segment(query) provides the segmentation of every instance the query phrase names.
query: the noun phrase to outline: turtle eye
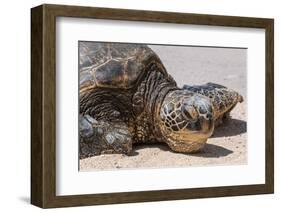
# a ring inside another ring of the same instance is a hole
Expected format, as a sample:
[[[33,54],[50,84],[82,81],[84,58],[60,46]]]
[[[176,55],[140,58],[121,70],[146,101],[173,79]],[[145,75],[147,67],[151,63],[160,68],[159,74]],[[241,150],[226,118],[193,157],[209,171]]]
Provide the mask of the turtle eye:
[[[198,118],[198,114],[194,107],[188,105],[184,105],[182,108],[183,115],[189,120],[194,120]]]
[[[182,112],[183,110],[183,114],[189,119],[192,120],[192,118],[187,109],[183,107]]]
[[[199,106],[199,110],[200,114],[206,114],[207,112],[206,108],[203,106]]]

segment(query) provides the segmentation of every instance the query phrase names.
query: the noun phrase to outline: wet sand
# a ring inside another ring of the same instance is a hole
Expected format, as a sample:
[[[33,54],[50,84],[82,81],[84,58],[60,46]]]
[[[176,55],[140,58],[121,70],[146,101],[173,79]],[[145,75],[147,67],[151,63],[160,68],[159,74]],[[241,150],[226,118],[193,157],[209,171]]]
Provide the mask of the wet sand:
[[[236,90],[244,96],[245,101],[237,105],[231,113],[231,118],[215,129],[213,136],[208,141],[204,148],[201,152],[194,154],[185,154],[172,152],[166,144],[159,143],[155,144],[135,144],[132,156],[128,156],[119,154],[111,154],[96,156],[80,160],[80,171],[103,170],[125,169],[144,168],[175,167],[223,165],[247,164],[247,117],[246,68],[246,49],[241,49],[190,47],[186,48],[180,47],[158,46],[150,46],[159,56],[170,74],[174,77],[180,87],[184,84],[200,84],[210,82],[219,83]]]

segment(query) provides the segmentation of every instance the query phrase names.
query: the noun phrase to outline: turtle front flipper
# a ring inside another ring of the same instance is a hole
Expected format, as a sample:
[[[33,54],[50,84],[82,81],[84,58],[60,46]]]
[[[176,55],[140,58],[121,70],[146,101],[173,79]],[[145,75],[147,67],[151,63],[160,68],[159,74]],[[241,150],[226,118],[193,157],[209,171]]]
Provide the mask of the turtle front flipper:
[[[211,99],[214,109],[215,126],[217,126],[222,123],[223,119],[229,117],[229,114],[231,110],[235,107],[238,102],[243,102],[243,98],[239,93],[224,86],[218,84],[212,83],[206,83],[208,84],[200,85],[192,85],[194,86],[184,85],[182,89],[186,90],[203,95]]]
[[[124,123],[114,123],[108,122],[98,121],[88,115],[80,115],[79,120],[79,126],[80,124],[79,131],[80,138],[79,147],[79,156],[82,160],[82,158],[90,157],[95,155],[111,153],[115,153],[130,154],[132,150],[132,138],[128,128]]]

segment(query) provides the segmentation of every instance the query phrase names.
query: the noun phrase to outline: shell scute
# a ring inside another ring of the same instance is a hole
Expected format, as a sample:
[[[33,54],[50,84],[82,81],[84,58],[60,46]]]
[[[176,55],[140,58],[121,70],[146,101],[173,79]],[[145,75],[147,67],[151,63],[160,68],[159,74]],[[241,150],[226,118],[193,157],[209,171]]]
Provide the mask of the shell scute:
[[[123,73],[124,65],[118,61],[112,60],[110,60],[110,61],[102,66],[95,70],[94,74],[96,81],[98,84],[99,85],[106,85],[117,86],[123,83],[124,79],[123,77]]]
[[[157,55],[146,45],[136,44],[114,43],[88,42],[79,42],[79,61],[80,83],[80,91],[89,88],[93,89],[97,87],[110,88],[116,88],[129,89],[135,86],[138,80],[145,72],[145,67],[148,66],[149,61],[155,60],[161,64],[161,62]],[[164,69],[163,72],[167,72]]]

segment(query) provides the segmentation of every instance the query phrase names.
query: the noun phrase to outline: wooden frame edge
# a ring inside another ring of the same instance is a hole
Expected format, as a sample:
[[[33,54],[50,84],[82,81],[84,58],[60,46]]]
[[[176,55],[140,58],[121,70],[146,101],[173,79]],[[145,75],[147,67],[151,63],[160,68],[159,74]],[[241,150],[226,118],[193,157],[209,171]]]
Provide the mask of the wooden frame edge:
[[[265,35],[266,51],[265,49],[266,54],[265,59],[266,65],[266,80],[265,84],[266,88],[266,107],[265,105],[266,113],[265,119],[266,133],[265,137],[266,145],[265,155],[266,157],[266,169],[265,167],[266,175],[266,181],[267,189],[269,193],[274,193],[274,21],[272,18],[268,23],[265,28]]]
[[[43,22],[43,9],[42,5],[32,9],[31,12],[31,203],[37,206],[43,207],[44,198],[43,193],[43,172],[42,164],[43,154],[42,143],[43,145],[42,136],[42,113],[43,109],[42,104],[42,67],[43,59],[42,55],[43,47]]]

